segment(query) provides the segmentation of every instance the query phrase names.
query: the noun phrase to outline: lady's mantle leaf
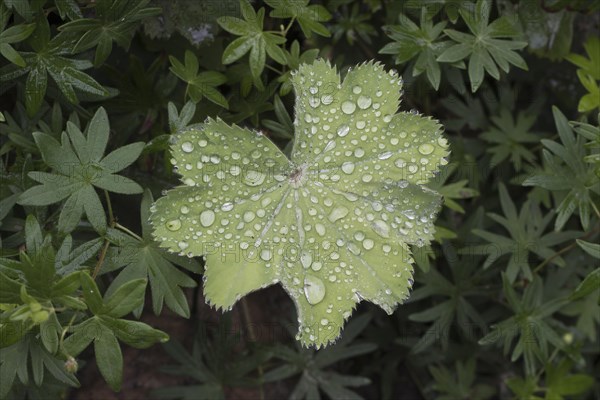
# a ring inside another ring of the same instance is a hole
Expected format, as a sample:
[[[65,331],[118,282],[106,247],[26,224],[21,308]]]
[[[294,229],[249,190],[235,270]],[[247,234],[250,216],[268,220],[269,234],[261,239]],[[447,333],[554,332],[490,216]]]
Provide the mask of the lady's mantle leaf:
[[[349,72],[342,84],[335,69],[323,60],[310,65],[302,65],[292,79],[297,98],[295,113],[296,139],[290,160],[262,134],[227,124],[220,120],[209,120],[199,128],[183,131],[172,148],[173,162],[181,174],[183,183],[156,202],[151,219],[156,239],[169,250],[193,256],[206,256],[205,296],[212,305],[227,309],[248,292],[280,282],[295,302],[300,320],[299,339],[306,345],[321,346],[335,340],[356,304],[364,299],[379,305],[389,313],[407,297],[412,281],[412,260],[408,244],[424,245],[433,238],[433,221],[442,201],[437,193],[424,187],[448,155],[447,145],[437,121],[411,113],[397,113],[402,82],[395,72],[386,73],[378,63],[367,63]]]

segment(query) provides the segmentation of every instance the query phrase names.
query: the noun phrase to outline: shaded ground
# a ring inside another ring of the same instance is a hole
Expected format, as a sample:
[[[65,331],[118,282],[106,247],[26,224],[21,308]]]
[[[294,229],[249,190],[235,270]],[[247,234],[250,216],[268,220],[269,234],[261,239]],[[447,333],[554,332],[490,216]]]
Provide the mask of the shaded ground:
[[[68,399],[73,400],[148,400],[152,390],[163,387],[191,383],[188,379],[159,372],[161,366],[174,364],[173,360],[163,349],[161,345],[155,345],[148,349],[137,349],[127,346],[122,346],[124,361],[123,387],[119,393],[114,393],[103,380],[94,361],[87,362],[78,374],[81,384],[81,388],[70,393]],[[290,336],[284,332],[285,327],[280,323],[282,308],[288,308],[291,303],[280,288],[269,288],[266,292],[254,293],[248,297],[247,304],[251,315],[252,325],[258,341],[263,342],[284,341]],[[155,316],[150,309],[145,310],[141,320],[156,328],[167,332],[173,340],[181,341],[189,350],[195,332],[198,319],[205,321],[209,326],[216,325],[222,314],[206,305],[200,291],[197,301],[195,313],[188,321],[165,308],[161,316]],[[241,332],[243,341],[249,340],[247,324],[243,317],[241,303],[237,303],[232,312],[232,331]],[[232,388],[227,391],[227,399],[260,399],[259,388]],[[265,398],[270,399],[281,399],[287,397],[291,388],[283,383],[265,385]],[[89,348],[81,357],[88,360],[94,355]],[[187,294],[190,301],[194,292],[190,290]],[[146,301],[147,306],[152,301]]]

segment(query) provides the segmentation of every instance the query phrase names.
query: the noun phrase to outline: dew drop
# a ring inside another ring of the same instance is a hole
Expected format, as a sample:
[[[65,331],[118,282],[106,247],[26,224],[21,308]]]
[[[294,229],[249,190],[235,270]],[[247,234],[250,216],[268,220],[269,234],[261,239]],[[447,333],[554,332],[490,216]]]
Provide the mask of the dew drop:
[[[385,238],[389,238],[390,234],[390,228],[388,224],[385,221],[381,220],[375,220],[372,224],[373,230],[379,235]]]
[[[246,211],[243,216],[243,220],[247,223],[248,223],[254,220],[255,219],[255,215],[254,212],[250,211]]]
[[[333,101],[333,96],[329,94],[321,96],[321,103],[325,105],[328,105],[332,103]]]
[[[389,152],[382,153],[378,155],[378,158],[381,160],[385,160],[390,158],[393,154],[392,152],[388,151]]]
[[[200,215],[200,220],[201,224],[205,227],[209,227],[214,223],[215,219],[215,213],[211,210],[204,210]]]
[[[173,220],[167,221],[165,225],[170,231],[176,231],[180,229],[182,225],[181,221],[179,219],[175,219]]]
[[[358,107],[362,109],[366,109],[370,107],[372,103],[372,101],[370,97],[362,96],[360,96],[357,101]]]
[[[400,158],[399,158],[397,159],[396,159],[394,163],[395,163],[396,167],[401,168],[405,167],[406,165],[406,161],[404,159]]]
[[[266,174],[258,171],[248,171],[245,175],[243,179],[244,183],[249,186],[253,186],[251,187],[257,186],[263,183],[266,177]]]
[[[419,146],[418,150],[422,155],[426,155],[431,154],[434,150],[434,146],[428,143],[426,143]]]
[[[365,239],[362,243],[363,247],[367,250],[369,250],[373,248],[374,246],[374,241],[370,239]]]
[[[355,164],[352,162],[344,162],[341,168],[343,172],[347,174],[351,174],[353,172],[355,168]]]
[[[348,101],[344,101],[341,106],[342,111],[346,114],[351,114],[355,111],[356,107],[356,105],[354,102]]]
[[[311,254],[307,251],[303,251],[301,255],[300,256],[300,260],[303,267],[307,269],[308,268],[310,267],[313,262],[313,259]]]
[[[349,126],[347,125],[343,125],[339,127],[337,131],[338,136],[342,137],[346,136],[349,132]]]
[[[321,236],[324,236],[326,232],[324,225],[318,223],[315,225],[315,229],[317,233]]]
[[[304,281],[304,293],[307,300],[311,305],[315,305],[321,302],[325,296],[326,291],[325,286],[322,280],[316,276],[310,275],[306,275]]]
[[[183,142],[181,146],[183,152],[189,153],[193,151],[193,147],[194,148],[192,143],[185,141],[187,142]]]
[[[328,218],[330,222],[335,222],[340,219],[344,217],[348,214],[349,211],[347,207],[342,206],[338,206],[333,209],[329,215]]]

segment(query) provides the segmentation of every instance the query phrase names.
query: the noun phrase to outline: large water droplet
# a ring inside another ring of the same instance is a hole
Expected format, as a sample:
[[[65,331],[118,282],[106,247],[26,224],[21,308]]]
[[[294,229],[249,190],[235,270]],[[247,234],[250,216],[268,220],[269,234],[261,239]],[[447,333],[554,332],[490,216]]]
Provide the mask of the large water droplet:
[[[326,289],[324,284],[322,280],[316,276],[310,275],[306,275],[304,281],[304,293],[309,304],[315,305],[321,302],[325,296]]]
[[[255,215],[254,212],[250,211],[246,211],[243,216],[243,220],[247,223],[248,223],[254,220],[255,219]]]
[[[200,215],[200,220],[201,224],[205,227],[209,227],[214,223],[215,219],[215,213],[211,210],[204,210]]]
[[[428,143],[426,143],[419,146],[418,150],[422,155],[426,155],[431,154],[434,150],[434,146]]]
[[[247,171],[247,172],[244,177],[244,183],[248,185],[249,186],[257,186],[263,183],[266,177],[267,176],[263,173],[258,171]]]
[[[356,107],[356,105],[354,102],[348,101],[344,101],[341,106],[342,111],[346,114],[351,114],[355,111]]]
[[[193,147],[194,148],[192,143],[185,141],[187,142],[183,142],[181,146],[183,152],[189,153],[193,151]]]
[[[331,212],[328,217],[329,221],[334,222],[344,217],[348,214],[349,211],[347,207],[341,206],[336,206]]]
[[[309,251],[303,251],[300,257],[300,259],[301,263],[304,268],[309,268],[313,262],[313,260],[312,256]]]
[[[315,225],[315,229],[320,236],[321,236],[325,235],[326,231],[324,225],[318,223]]]
[[[182,225],[181,221],[179,219],[175,219],[173,220],[167,221],[165,225],[170,231],[176,231],[180,229]]]
[[[357,101],[358,107],[362,109],[366,109],[370,107],[372,103],[372,101],[370,97],[362,96],[360,96]]]
[[[390,228],[389,226],[385,221],[381,220],[375,220],[372,224],[373,229],[376,233],[385,238],[389,238],[390,234]]]
[[[344,162],[341,168],[343,172],[347,174],[351,174],[354,170],[355,168],[355,164],[352,162],[347,161],[349,162]]]
[[[322,96],[321,97],[321,103],[325,105],[328,105],[332,103],[333,101],[333,97],[331,94],[327,94]]]
[[[378,158],[381,160],[385,160],[391,157],[394,154],[390,151],[387,152],[383,153],[382,153],[378,155]]]
[[[272,257],[272,251],[269,249],[263,249],[260,254],[261,259],[262,259],[265,261],[269,261]]]
[[[343,125],[339,127],[337,131],[338,136],[342,137],[346,136],[349,132],[349,126],[347,125]]]

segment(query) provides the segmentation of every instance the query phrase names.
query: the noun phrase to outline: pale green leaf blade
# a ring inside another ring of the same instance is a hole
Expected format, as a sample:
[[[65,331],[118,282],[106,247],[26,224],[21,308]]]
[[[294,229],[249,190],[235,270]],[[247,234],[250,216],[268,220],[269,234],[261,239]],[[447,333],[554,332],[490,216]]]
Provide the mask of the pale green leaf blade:
[[[173,163],[181,175],[184,185],[171,190],[152,207],[153,236],[170,251],[190,256],[206,255],[205,292],[208,303],[228,310],[241,296],[279,281],[296,304],[300,324],[298,337],[304,345],[320,347],[336,340],[358,301],[368,300],[380,306],[389,313],[408,296],[412,283],[412,259],[408,244],[423,245],[433,238],[433,222],[441,203],[439,194],[423,186],[436,173],[448,154],[447,143],[437,122],[414,113],[398,113],[401,79],[394,73],[388,73],[372,61],[351,71],[342,84],[334,68],[322,60],[310,65],[303,65],[293,78],[297,97],[295,122],[296,140],[290,162],[277,147],[262,135],[214,120],[178,135],[172,146]]]

